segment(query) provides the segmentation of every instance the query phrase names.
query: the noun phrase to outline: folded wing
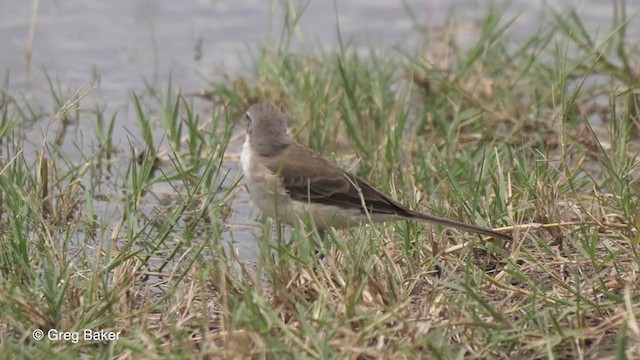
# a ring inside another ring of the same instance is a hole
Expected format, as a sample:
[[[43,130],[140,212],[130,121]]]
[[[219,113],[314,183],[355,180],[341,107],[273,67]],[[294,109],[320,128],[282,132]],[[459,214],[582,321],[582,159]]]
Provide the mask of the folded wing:
[[[306,202],[340,206],[346,208],[363,208],[363,200],[368,212],[373,211],[401,217],[414,217],[411,211],[374,188],[362,179],[346,172],[310,150],[298,144],[294,143],[283,152],[281,157],[265,159],[267,166],[271,171],[281,174],[284,180],[282,184],[289,193],[292,199]]]

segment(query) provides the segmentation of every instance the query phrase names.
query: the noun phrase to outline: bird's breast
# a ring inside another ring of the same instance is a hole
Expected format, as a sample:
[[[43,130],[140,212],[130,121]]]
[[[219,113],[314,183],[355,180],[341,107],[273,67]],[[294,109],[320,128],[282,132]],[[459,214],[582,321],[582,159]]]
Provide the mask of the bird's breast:
[[[295,215],[291,205],[291,200],[283,186],[279,175],[275,174],[260,161],[260,157],[254,153],[250,146],[249,138],[247,135],[241,154],[241,165],[247,189],[250,194],[253,204],[266,215],[272,218],[287,222],[292,223]]]

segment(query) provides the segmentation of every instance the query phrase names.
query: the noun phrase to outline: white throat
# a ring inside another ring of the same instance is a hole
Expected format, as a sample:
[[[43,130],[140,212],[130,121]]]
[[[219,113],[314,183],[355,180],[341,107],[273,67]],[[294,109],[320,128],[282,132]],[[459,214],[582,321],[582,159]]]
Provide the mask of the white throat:
[[[245,177],[245,178],[249,176],[250,170],[251,155],[250,142],[250,137],[248,133],[245,136],[245,142],[243,143],[241,155],[241,165],[243,173]]]

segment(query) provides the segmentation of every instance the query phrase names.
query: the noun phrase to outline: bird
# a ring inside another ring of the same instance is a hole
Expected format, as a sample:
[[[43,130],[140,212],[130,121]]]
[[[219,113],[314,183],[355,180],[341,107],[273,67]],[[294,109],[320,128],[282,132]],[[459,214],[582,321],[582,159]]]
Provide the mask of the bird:
[[[246,186],[253,204],[265,215],[278,221],[292,225],[309,215],[322,238],[330,227],[338,229],[356,226],[366,223],[405,220],[416,220],[445,226],[497,239],[512,240],[511,236],[488,229],[449,219],[434,216],[412,210],[377,189],[363,179],[342,169],[312,150],[291,139],[287,133],[285,115],[273,105],[268,103],[257,103],[250,106],[243,116],[246,132],[241,154],[241,166]]]

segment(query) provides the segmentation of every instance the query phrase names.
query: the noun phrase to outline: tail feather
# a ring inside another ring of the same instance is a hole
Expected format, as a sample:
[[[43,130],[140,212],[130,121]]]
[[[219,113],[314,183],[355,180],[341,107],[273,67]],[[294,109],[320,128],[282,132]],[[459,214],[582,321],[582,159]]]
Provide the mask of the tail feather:
[[[461,230],[491,237],[498,239],[509,240],[514,240],[510,235],[500,233],[489,229],[483,228],[449,219],[441,218],[417,212],[411,210],[410,214],[412,218],[435,224],[439,224],[445,226],[452,227]]]

